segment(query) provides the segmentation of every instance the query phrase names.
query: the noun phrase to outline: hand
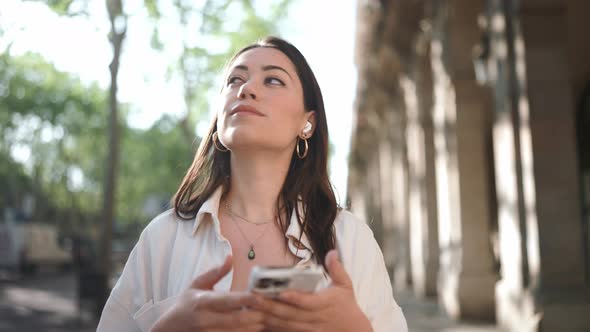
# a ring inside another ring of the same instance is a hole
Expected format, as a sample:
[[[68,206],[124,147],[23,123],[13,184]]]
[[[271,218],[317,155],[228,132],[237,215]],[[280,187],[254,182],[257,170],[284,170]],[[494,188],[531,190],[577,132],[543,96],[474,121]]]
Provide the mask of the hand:
[[[151,330],[153,332],[161,332],[230,331],[263,331],[263,314],[247,308],[252,308],[257,298],[254,294],[233,292],[229,293],[216,293],[211,291],[214,285],[232,269],[231,256],[228,256],[222,266],[208,271],[195,279],[188,290],[183,294],[178,302],[158,320]]]
[[[326,257],[326,264],[332,283],[329,287],[314,294],[291,291],[284,292],[279,297],[279,301],[267,299],[258,300],[255,308],[265,313],[264,323],[266,328],[273,331],[373,331],[368,319],[357,305],[352,286],[352,282],[341,263],[335,250],[331,250]]]

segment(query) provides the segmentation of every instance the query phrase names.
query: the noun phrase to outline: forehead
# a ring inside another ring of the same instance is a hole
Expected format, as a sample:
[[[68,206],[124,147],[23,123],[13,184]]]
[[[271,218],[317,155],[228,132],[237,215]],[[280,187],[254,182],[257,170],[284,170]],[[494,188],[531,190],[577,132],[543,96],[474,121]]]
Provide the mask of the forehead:
[[[239,55],[232,63],[229,68],[233,70],[236,66],[241,65],[247,66],[249,70],[254,70],[262,68],[263,66],[272,65],[279,66],[286,70],[293,78],[296,71],[295,67],[289,58],[282,52],[276,49],[267,47],[256,47],[258,48],[251,49]]]

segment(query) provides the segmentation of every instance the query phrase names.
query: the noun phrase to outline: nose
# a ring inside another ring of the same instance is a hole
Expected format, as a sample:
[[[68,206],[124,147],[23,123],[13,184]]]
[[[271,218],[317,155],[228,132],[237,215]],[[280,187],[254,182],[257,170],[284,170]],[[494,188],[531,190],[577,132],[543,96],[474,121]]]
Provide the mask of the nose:
[[[257,97],[255,91],[254,92],[253,82],[249,81],[243,83],[240,87],[238,91],[238,98],[241,99],[245,99],[250,98],[255,100]]]

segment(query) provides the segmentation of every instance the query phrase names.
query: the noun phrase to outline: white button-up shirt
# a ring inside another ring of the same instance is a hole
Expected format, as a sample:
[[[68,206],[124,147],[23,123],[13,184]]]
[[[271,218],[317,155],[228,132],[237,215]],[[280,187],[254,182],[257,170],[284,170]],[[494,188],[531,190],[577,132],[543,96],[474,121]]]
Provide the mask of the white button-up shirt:
[[[150,222],[143,231],[105,305],[98,327],[96,332],[124,332],[149,331],[159,317],[167,311],[199,275],[222,264],[226,256],[232,253],[231,244],[221,235],[218,213],[222,191],[220,187],[201,207],[194,221],[184,221],[177,218],[172,210],[163,213]],[[369,319],[375,331],[386,331],[407,332],[407,325],[401,309],[394,300],[390,280],[384,262],[383,256],[370,228],[348,211],[340,211],[334,223],[337,249],[341,260],[353,283],[354,292],[359,306]],[[304,233],[299,241],[301,229],[294,212],[286,233],[289,250],[300,259],[297,266],[305,266],[316,263],[308,238]],[[232,283],[233,270],[214,286],[214,291],[229,291]],[[329,285],[329,280],[324,280],[324,286]]]

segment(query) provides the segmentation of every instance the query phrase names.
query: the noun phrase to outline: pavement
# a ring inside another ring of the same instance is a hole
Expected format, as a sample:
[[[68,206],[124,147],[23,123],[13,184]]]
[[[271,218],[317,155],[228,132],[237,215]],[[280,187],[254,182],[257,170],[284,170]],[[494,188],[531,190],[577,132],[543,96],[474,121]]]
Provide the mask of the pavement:
[[[492,322],[467,322],[463,321],[459,322],[455,321],[448,317],[440,307],[435,299],[419,299],[408,291],[395,293],[395,299],[401,307],[406,318],[410,332],[503,332]]]
[[[96,323],[87,311],[79,309],[76,293],[77,281],[74,273],[70,272],[53,271],[40,271],[33,276],[19,277],[3,275],[0,279],[0,332],[41,332],[68,332],[72,331],[87,332],[96,330]]]

